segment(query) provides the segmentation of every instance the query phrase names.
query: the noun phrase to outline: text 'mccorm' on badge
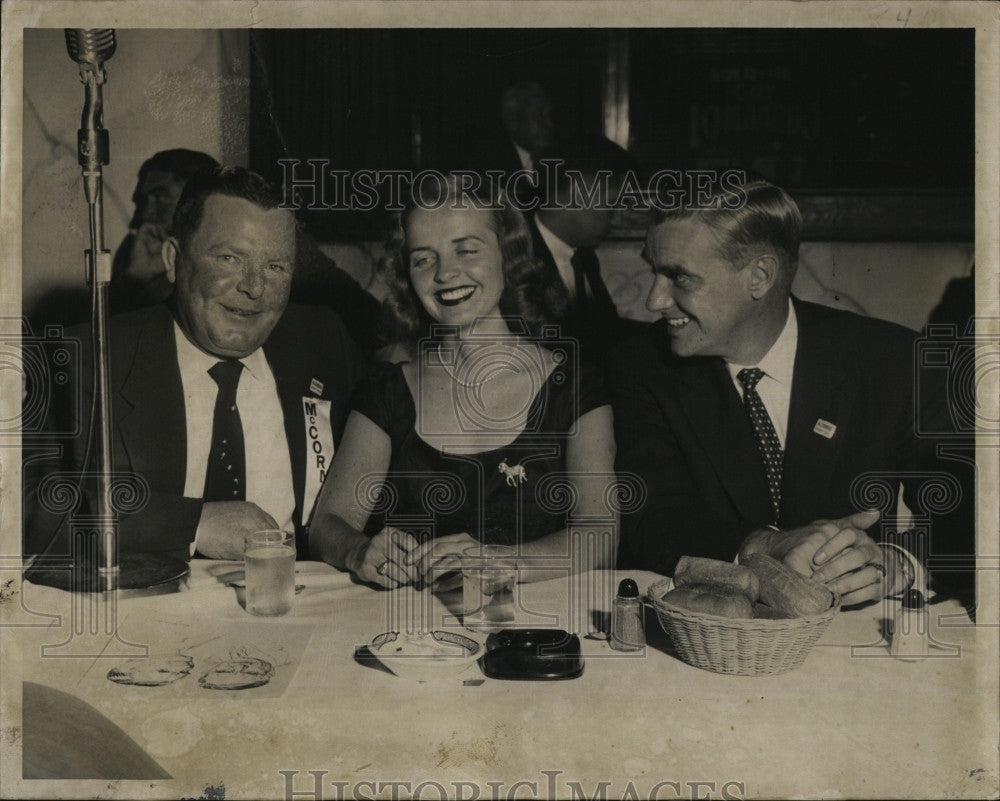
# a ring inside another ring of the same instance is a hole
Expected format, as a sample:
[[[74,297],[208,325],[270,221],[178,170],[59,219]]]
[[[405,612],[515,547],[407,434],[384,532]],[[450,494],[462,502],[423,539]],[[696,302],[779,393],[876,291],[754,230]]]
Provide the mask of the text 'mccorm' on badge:
[[[302,400],[304,412],[306,481],[303,503],[303,518],[307,520],[315,502],[317,495],[331,463],[334,453],[334,445],[331,424],[331,401],[303,396]]]

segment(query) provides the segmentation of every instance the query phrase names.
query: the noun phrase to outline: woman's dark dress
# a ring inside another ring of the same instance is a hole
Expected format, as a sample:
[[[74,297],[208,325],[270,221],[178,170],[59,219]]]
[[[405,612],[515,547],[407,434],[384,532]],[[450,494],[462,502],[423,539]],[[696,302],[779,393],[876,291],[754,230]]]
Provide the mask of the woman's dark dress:
[[[429,445],[417,433],[417,410],[400,365],[376,364],[357,392],[352,406],[387,433],[392,442],[392,456],[384,490],[361,482],[357,494],[374,506],[365,532],[372,536],[387,524],[409,532],[420,540],[463,532],[482,542],[492,544],[512,544],[537,539],[565,527],[571,490],[565,476],[567,439],[576,434],[576,422],[583,414],[608,403],[602,380],[596,370],[567,363],[556,366],[532,400],[524,431],[508,445],[474,454],[449,454]],[[522,467],[524,479],[501,471],[501,464],[516,475]],[[487,394],[490,384],[484,383],[480,391]],[[462,393],[463,403],[473,393]]]

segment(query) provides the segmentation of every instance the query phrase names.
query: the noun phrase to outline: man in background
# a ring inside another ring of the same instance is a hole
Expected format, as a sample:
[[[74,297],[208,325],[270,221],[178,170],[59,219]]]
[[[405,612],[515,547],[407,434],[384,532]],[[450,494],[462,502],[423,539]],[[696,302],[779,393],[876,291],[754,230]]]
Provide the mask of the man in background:
[[[531,170],[536,166],[535,161],[552,143],[554,130],[553,105],[545,89],[539,83],[524,81],[507,88],[501,96],[501,120],[504,130],[517,158],[517,162],[522,169]]]
[[[534,196],[534,182],[529,175],[512,181],[511,177],[522,171],[530,172],[536,168],[538,157],[553,144],[555,137],[553,104],[545,88],[533,81],[523,81],[507,87],[501,95],[499,106],[499,126],[485,135],[473,135],[470,140],[455,143],[454,147],[459,156],[440,165],[446,170],[467,170],[477,174],[488,185],[508,189],[521,209],[528,209]],[[499,183],[489,172],[500,173]]]
[[[162,302],[168,298],[173,288],[166,275],[161,257],[162,245],[169,236],[173,214],[187,180],[201,169],[218,166],[217,161],[206,153],[179,148],[157,152],[141,165],[132,198],[134,213],[129,225],[129,232],[115,253],[109,294],[112,314]]]
[[[596,249],[607,237],[617,210],[616,200],[626,174],[634,168],[634,162],[625,150],[604,137],[576,137],[542,154],[542,165],[538,167],[538,207],[530,222],[535,256],[545,265],[552,279],[565,287],[569,297],[567,314],[559,321],[563,335],[578,339],[583,357],[600,361],[605,353],[633,325],[621,319],[603,279]]]
[[[491,136],[478,138],[464,155],[462,167],[483,173],[488,170],[500,170],[509,175],[519,170],[532,170],[539,155],[553,144],[554,138],[554,123],[553,104],[546,90],[539,83],[532,81],[523,81],[507,87],[500,96],[499,111],[500,130],[495,131]]]

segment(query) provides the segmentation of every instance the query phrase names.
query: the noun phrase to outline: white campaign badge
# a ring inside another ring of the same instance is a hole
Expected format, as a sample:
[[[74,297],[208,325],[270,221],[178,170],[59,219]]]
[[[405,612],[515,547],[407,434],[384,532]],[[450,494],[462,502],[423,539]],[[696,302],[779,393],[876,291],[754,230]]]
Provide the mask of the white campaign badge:
[[[837,426],[821,418],[816,421],[813,431],[816,433],[828,439],[832,438],[836,432]]]
[[[321,485],[327,474],[334,452],[334,445],[330,420],[331,412],[331,400],[303,397],[303,404],[305,435],[305,471],[306,481],[303,502],[303,520],[308,521],[311,516],[313,506]]]

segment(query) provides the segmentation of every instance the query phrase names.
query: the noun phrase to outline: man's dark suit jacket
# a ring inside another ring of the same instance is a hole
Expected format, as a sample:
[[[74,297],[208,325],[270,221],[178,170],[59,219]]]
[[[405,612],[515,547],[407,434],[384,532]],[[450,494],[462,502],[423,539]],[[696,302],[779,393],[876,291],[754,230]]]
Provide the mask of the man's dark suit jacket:
[[[119,552],[171,552],[187,556],[202,510],[202,499],[185,497],[186,451],[185,407],[177,358],[172,312],[163,304],[112,317],[109,327],[113,467],[116,474],[132,471],[149,483],[150,500],[142,510],[122,518],[119,528]],[[355,347],[338,317],[326,308],[289,305],[263,348],[274,376],[282,408],[291,461],[296,504],[294,515],[300,552],[305,547],[303,521],[312,511],[303,507],[308,460],[316,457],[307,449],[304,399],[330,402],[330,428],[337,448],[348,413],[351,391],[363,367]],[[69,554],[68,525],[59,526],[60,518],[43,509],[35,496],[38,482],[53,470],[79,471],[84,452],[91,394],[89,346],[82,344],[82,363],[66,372],[79,380],[79,386],[67,386],[54,401],[50,430],[54,432],[81,431],[77,436],[52,436],[64,449],[62,461],[32,460],[26,465],[26,496],[25,553],[60,556]],[[68,330],[67,334],[89,344],[89,329]]]
[[[652,325],[647,336],[625,342],[611,361],[618,471],[636,474],[646,483],[648,497],[640,510],[623,515],[619,566],[671,574],[680,555],[692,555],[732,560],[746,534],[772,522],[764,470],[742,401],[721,358],[679,358],[672,354],[664,322]],[[918,515],[920,498],[912,498],[914,483],[929,471],[955,472],[956,463],[935,459],[933,442],[914,434],[914,332],[893,324],[795,300],[798,331],[782,479],[780,528],[791,529],[819,519],[835,519],[865,508],[880,508],[884,515],[895,515],[898,481],[888,480],[868,494],[853,486],[861,474],[880,473],[902,479],[906,504]],[[957,512],[934,520],[929,547],[936,554],[974,555],[972,519]],[[941,409],[928,402],[924,415],[940,415]],[[837,427],[830,438],[816,431],[829,429],[820,420]]]
[[[577,338],[585,356],[600,356],[623,334],[624,322],[619,317],[614,303],[600,273],[599,264],[595,253],[584,271],[591,291],[579,304],[571,297],[566,314],[560,319],[552,321],[560,324],[562,336]],[[564,284],[553,256],[539,230],[535,218],[531,217],[529,221],[532,237],[534,255],[541,261],[547,273],[547,283]]]

